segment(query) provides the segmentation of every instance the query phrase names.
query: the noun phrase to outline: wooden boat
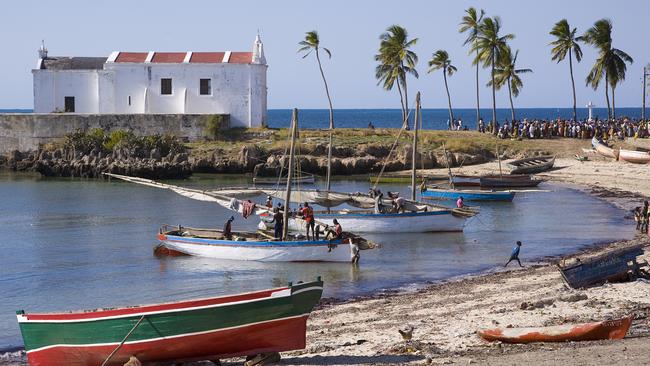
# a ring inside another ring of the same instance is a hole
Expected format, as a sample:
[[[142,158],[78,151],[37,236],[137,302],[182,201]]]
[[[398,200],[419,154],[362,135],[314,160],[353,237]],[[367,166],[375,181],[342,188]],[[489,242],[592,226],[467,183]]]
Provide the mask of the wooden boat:
[[[160,230],[158,238],[162,245],[169,250],[190,255],[220,259],[273,262],[351,262],[357,258],[359,249],[353,238],[326,240],[310,240],[298,239],[292,240],[288,235],[286,240],[277,240],[266,234],[245,232],[233,232],[230,240],[225,239],[220,230],[177,227],[172,229],[168,226],[164,225]]]
[[[272,185],[277,185],[275,184],[286,185],[287,183],[287,177],[280,178],[274,177],[253,177],[253,184]],[[303,173],[301,176],[292,178],[292,184],[298,185],[299,184],[315,184],[315,177],[313,174],[309,174]]]
[[[462,196],[464,201],[505,201],[509,202],[513,200],[515,195],[515,191],[503,191],[481,190],[466,190],[448,189],[428,188],[420,194],[423,198],[441,200],[456,200]]]
[[[592,139],[592,145],[593,147],[600,155],[618,160],[619,158],[619,151],[618,149],[614,149],[601,142],[594,136]]]
[[[639,151],[620,149],[619,155],[619,159],[630,163],[641,164],[646,164],[650,163],[650,153],[643,151]]]
[[[304,349],[306,344],[306,321],[313,308],[320,300],[324,285],[319,277],[317,281],[295,284],[284,287],[236,295],[198,299],[152,305],[57,313],[26,313],[21,310],[16,313],[30,366],[99,366],[108,359],[107,365],[124,365],[132,354],[141,362],[149,364],[185,362],[253,355],[263,353]]]
[[[521,159],[512,161],[506,164],[510,169],[510,174],[534,174],[542,172],[548,170],[552,168],[554,164],[555,158],[554,156],[540,156],[534,157]]]
[[[644,251],[642,245],[638,245],[605,253],[601,255],[590,258],[579,260],[572,264],[564,266],[557,264],[566,283],[573,288],[581,288],[616,280],[627,279],[630,274],[634,275],[638,271],[640,267],[636,260],[638,256],[642,255]]]
[[[451,179],[452,182],[455,187],[477,187],[481,186],[481,179],[479,176],[461,175],[453,175]]]
[[[511,188],[532,187],[537,187],[540,183],[546,181],[543,179],[535,179],[532,175],[526,174],[516,174],[514,175],[488,175],[480,177],[480,184],[482,188]]]
[[[633,320],[633,316],[629,316],[621,319],[579,324],[569,324],[556,326],[540,327],[518,328],[498,328],[478,331],[478,334],[484,339],[490,341],[500,341],[506,343],[560,342],[575,341],[612,340],[623,339],[627,333]]]

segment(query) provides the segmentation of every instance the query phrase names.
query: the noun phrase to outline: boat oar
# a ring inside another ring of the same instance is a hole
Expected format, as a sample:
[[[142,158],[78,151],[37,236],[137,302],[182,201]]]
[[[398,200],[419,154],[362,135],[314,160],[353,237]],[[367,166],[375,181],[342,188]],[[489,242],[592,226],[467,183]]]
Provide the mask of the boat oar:
[[[145,318],[145,315],[142,315],[140,318],[120,343],[109,355],[100,366],[104,366],[108,364],[108,363],[111,359],[119,350],[130,336]]]

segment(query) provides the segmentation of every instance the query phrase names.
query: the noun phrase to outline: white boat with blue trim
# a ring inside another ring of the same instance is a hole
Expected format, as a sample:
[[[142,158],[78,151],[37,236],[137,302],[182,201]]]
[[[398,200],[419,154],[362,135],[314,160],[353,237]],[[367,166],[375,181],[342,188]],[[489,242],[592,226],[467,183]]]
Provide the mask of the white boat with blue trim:
[[[173,228],[162,226],[157,238],[168,251],[189,255],[220,259],[271,262],[350,262],[357,261],[359,257],[359,247],[355,242],[354,238],[348,237],[340,239],[324,240],[305,240],[301,238],[279,240],[258,232],[233,232],[231,239],[226,239],[221,230],[188,228],[180,226]]]

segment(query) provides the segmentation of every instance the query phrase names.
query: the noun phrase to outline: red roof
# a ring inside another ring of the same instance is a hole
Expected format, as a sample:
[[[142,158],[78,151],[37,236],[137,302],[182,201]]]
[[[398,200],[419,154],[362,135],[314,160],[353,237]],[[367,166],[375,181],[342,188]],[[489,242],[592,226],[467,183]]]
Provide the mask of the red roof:
[[[184,60],[187,53],[185,52],[155,52],[151,61],[151,62],[156,63],[182,63]]]
[[[221,63],[226,52],[193,52],[189,63]]]
[[[252,63],[253,52],[232,52],[229,61],[229,63],[241,63],[243,64]]]
[[[115,62],[136,63],[143,63],[146,59],[149,53],[145,52],[120,52],[117,57],[115,61]]]

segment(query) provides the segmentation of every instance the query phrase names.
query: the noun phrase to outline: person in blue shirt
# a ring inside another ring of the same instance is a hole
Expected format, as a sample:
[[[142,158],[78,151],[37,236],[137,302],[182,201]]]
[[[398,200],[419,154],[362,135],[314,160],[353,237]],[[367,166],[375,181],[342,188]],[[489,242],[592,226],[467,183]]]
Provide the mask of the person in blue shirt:
[[[509,261],[503,266],[506,267],[511,261],[515,260],[519,263],[520,267],[524,267],[523,266],[521,263],[519,258],[520,248],[522,244],[521,241],[517,241],[515,246],[512,251],[511,254]]]

